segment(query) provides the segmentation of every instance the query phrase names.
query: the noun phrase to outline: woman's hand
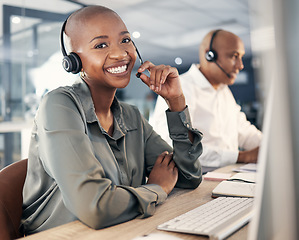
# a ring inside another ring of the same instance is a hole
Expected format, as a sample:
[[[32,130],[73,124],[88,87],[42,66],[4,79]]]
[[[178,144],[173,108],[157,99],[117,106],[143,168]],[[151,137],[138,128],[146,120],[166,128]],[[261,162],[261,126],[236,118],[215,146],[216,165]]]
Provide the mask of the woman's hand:
[[[185,100],[182,89],[180,83],[179,74],[176,68],[170,66],[164,65],[159,65],[157,66],[150,62],[148,60],[142,64],[138,70],[138,73],[141,73],[140,78],[150,89],[154,91],[158,94],[165,99],[171,111],[182,111],[186,107]],[[149,76],[143,73],[146,69],[149,73]]]
[[[173,160],[172,161],[173,153],[164,152],[163,153],[159,155],[148,178],[148,180],[147,184],[156,184],[161,186],[164,191],[168,194],[171,192],[175,185],[177,181],[178,177],[178,170]]]

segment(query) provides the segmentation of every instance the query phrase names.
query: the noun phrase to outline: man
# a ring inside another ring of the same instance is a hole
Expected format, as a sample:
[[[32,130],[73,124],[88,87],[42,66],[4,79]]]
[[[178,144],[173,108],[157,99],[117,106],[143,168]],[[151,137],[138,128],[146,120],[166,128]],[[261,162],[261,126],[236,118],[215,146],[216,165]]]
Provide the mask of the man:
[[[245,53],[244,45],[241,39],[233,33],[223,30],[214,30],[207,34],[200,45],[199,52],[200,65],[193,64],[188,71],[180,76],[183,91],[190,111],[193,127],[199,130],[203,133],[203,153],[199,158],[201,165],[207,167],[219,167],[236,163],[256,163],[262,134],[258,129],[247,120],[245,115],[237,104],[228,86],[233,84],[240,70],[244,69],[242,58]],[[151,117],[150,122],[156,131],[169,143],[171,143],[168,133],[166,121],[164,116],[167,106],[164,100],[159,96],[156,103],[155,109]]]

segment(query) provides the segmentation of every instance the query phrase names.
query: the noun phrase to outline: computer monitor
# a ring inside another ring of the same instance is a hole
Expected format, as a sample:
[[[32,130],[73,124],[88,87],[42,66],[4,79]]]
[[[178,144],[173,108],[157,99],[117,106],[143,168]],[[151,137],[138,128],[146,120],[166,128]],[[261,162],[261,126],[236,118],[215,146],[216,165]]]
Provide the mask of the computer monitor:
[[[257,179],[257,189],[255,199],[255,214],[249,226],[249,233],[248,239],[252,240],[267,239],[283,239],[294,240],[299,239],[299,144],[299,97],[297,93],[299,86],[299,67],[298,62],[299,50],[299,19],[298,15],[299,9],[299,0],[269,0],[257,1],[251,1],[253,27],[252,34],[253,36],[252,41],[256,56],[260,58],[261,66],[259,75],[264,84],[264,89],[267,90],[266,99],[266,110],[264,119],[263,130],[264,136],[259,155],[259,159]]]

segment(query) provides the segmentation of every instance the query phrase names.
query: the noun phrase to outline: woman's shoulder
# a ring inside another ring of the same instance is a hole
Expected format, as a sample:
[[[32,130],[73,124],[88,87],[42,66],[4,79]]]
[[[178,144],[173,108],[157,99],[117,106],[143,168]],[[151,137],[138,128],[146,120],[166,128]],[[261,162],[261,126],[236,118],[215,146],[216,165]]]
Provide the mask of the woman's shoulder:
[[[61,86],[63,87],[59,87],[48,92],[42,97],[41,104],[45,105],[60,104],[64,104],[68,103],[68,104],[77,102],[79,100],[72,86]]]
[[[73,87],[71,86],[60,86],[62,87],[58,87],[47,92],[44,96],[56,96],[62,94],[66,94],[70,92],[73,92]]]
[[[59,95],[64,96],[75,96],[77,95],[75,87],[73,86],[65,85],[67,86],[61,86],[47,92],[44,96],[44,97],[46,96],[51,98],[61,96]]]

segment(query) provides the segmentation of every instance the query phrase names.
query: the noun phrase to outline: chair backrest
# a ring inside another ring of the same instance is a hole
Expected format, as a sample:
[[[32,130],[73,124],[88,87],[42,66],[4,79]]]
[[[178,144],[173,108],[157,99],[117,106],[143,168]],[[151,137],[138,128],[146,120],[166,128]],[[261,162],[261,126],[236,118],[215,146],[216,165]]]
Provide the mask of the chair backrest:
[[[23,236],[19,229],[21,219],[23,198],[22,194],[24,182],[26,177],[27,169],[27,158],[14,163],[4,168],[0,172],[0,240],[9,240],[18,238]]]

